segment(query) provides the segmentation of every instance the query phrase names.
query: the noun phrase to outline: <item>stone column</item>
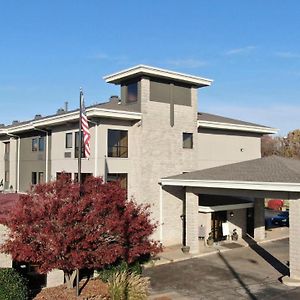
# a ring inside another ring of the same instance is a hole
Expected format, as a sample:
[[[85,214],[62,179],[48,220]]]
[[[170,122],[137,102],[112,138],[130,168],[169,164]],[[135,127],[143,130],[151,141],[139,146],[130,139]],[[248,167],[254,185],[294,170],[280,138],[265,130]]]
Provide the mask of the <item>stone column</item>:
[[[264,198],[255,198],[254,203],[254,238],[256,241],[260,241],[265,239],[265,222],[264,203]]]
[[[290,286],[300,286],[300,238],[299,240],[300,232],[300,199],[296,200],[289,200],[289,259],[290,277],[287,276],[282,279],[283,283]]]
[[[54,287],[64,284],[64,272],[61,270],[55,269],[53,270],[47,274],[47,282],[46,286],[47,288]]]
[[[186,192],[186,199],[185,197],[186,205],[186,212],[185,210],[186,216],[186,246],[190,246],[190,253],[195,254],[199,252],[198,230],[198,195],[195,194],[191,192],[187,189]]]

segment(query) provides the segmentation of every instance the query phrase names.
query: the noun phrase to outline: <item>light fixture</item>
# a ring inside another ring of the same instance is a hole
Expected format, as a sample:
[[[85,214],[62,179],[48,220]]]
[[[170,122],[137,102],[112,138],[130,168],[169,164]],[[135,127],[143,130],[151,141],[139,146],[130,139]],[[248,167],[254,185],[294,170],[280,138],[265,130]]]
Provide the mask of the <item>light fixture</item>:
[[[232,216],[233,218],[234,214],[231,210],[230,215],[231,218]]]

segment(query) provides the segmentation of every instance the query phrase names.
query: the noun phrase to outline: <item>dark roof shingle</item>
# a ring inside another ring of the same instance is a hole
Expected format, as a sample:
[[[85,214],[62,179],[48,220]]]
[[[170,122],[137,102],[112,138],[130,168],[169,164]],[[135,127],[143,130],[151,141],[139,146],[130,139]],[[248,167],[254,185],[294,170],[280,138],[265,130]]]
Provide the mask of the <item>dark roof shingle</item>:
[[[239,120],[226,117],[212,114],[201,112],[199,112],[198,115],[198,120],[203,121],[217,122],[231,124],[243,125],[250,126],[260,127],[269,128],[268,126],[261,125],[249,122]]]
[[[206,169],[168,177],[164,179],[189,180],[201,180],[224,181],[236,181],[259,182],[268,182],[291,183],[300,183],[300,160],[290,159],[277,156],[271,156],[242,162]]]

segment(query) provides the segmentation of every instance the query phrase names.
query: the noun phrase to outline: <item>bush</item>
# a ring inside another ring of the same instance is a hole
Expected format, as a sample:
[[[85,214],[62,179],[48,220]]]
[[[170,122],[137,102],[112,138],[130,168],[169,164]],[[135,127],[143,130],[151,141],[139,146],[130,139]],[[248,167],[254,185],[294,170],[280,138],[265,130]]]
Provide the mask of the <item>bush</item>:
[[[26,280],[13,269],[0,269],[0,300],[24,300],[28,299],[28,291],[27,284]]]
[[[109,294],[112,300],[146,300],[148,295],[149,283],[149,278],[140,276],[141,275],[124,271],[122,271],[114,274],[109,278],[108,282],[108,286]]]
[[[125,261],[121,261],[123,262],[117,264],[108,266],[98,271],[98,275],[100,279],[104,282],[108,282],[109,279],[116,273],[126,271],[130,273],[142,274],[142,268],[139,262],[137,261],[134,263],[128,265]]]

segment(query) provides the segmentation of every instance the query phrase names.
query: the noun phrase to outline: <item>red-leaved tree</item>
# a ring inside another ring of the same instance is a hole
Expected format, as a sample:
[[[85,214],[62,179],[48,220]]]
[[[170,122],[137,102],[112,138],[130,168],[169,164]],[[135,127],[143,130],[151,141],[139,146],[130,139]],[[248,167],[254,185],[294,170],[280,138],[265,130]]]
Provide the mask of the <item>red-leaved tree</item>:
[[[149,206],[138,205],[133,201],[126,200],[126,193],[118,183],[104,183],[101,178],[89,177],[81,187],[81,193],[79,184],[71,181],[67,176],[62,176],[59,180],[44,184],[38,185],[28,194],[22,195],[10,215],[6,224],[10,230],[10,237],[2,247],[3,252],[11,254],[14,260],[29,262],[38,265],[40,273],[45,273],[55,269],[60,269],[64,271],[68,286],[72,288],[75,275],[75,269],[89,268],[87,269],[101,268],[120,260],[124,260],[131,263],[148,254],[156,254],[161,250],[158,243],[149,238],[155,229],[155,224],[151,224]]]

